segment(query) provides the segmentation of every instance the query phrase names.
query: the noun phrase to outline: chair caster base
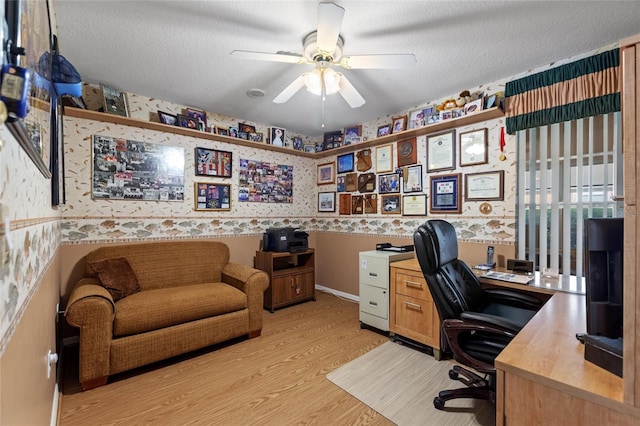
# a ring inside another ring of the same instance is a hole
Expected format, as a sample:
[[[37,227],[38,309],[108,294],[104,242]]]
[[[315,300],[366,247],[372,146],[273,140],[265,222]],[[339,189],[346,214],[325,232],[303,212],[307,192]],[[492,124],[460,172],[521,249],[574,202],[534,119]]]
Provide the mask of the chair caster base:
[[[443,410],[445,405],[445,401],[438,397],[435,397],[433,401],[434,407],[439,410]]]

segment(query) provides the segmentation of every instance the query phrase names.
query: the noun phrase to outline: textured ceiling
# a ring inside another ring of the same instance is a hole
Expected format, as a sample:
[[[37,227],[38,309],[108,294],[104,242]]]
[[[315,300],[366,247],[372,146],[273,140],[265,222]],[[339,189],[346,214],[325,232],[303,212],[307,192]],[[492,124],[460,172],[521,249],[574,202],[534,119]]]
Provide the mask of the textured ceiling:
[[[86,83],[102,83],[127,91],[241,119],[285,128],[291,131],[313,136],[375,119],[475,87],[512,76],[608,45],[640,32],[640,1],[334,1],[346,10],[341,31],[345,55],[414,53],[418,63],[412,70],[341,70],[366,100],[366,105],[353,109],[338,95],[327,96],[325,107],[325,130],[321,126],[321,99],[302,89],[285,104],[275,104],[271,100],[299,75],[314,66],[242,60],[229,56],[232,50],[303,53],[302,39],[317,27],[318,1],[85,1],[54,0],[61,53],[73,63]],[[263,98],[250,98],[245,93],[253,87],[265,91]]]

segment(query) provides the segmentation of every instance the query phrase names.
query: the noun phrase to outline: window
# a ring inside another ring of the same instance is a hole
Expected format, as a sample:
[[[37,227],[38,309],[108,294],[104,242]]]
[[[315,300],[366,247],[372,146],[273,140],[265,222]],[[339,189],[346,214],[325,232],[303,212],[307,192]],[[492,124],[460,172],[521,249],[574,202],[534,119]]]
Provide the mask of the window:
[[[574,274],[582,278],[583,254],[583,219],[595,217],[623,217],[622,193],[623,189],[622,158],[621,113],[613,113],[519,131],[517,135],[518,152],[517,231],[517,257],[533,261],[536,269],[554,268],[563,274]]]

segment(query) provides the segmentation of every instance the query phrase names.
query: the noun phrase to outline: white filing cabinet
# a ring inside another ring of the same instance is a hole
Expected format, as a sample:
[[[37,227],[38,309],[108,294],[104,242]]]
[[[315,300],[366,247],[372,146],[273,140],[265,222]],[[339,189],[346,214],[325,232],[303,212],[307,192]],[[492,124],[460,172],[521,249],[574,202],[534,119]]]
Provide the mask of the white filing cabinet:
[[[359,302],[360,306],[359,317],[361,327],[367,325],[386,332],[389,332],[389,299],[390,277],[390,263],[397,261],[413,258],[414,252],[398,252],[373,250],[359,253]]]

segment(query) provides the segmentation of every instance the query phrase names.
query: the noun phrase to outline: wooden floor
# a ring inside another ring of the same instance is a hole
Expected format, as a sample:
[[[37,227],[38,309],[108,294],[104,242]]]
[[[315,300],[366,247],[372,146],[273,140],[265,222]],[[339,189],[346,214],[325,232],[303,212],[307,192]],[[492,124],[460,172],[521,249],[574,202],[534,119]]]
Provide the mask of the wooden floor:
[[[273,425],[302,424],[333,425],[388,425],[392,423],[326,379],[326,374],[388,340],[385,336],[359,327],[358,305],[318,291],[317,300],[281,309],[272,314],[264,310],[264,325],[261,337],[212,348],[111,378],[108,385],[82,393],[77,380],[77,365],[73,354],[67,356],[58,425],[214,425]]]

